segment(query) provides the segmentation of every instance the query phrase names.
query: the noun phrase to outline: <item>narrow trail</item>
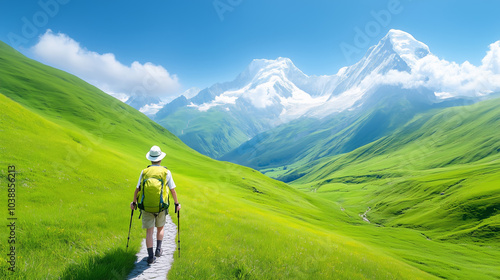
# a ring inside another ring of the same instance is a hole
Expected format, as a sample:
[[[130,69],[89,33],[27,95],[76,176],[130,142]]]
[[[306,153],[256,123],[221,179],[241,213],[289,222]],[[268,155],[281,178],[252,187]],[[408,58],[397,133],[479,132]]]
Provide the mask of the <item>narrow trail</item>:
[[[141,249],[136,255],[138,260],[135,263],[135,267],[128,276],[127,279],[166,279],[167,274],[171,267],[173,262],[173,256],[176,251],[176,241],[177,227],[173,222],[171,216],[167,214],[166,223],[164,227],[164,236],[162,244],[163,254],[161,257],[157,258],[155,263],[148,267],[147,260],[148,256],[145,239],[143,239]],[[156,249],[156,229],[155,227],[153,238],[154,249]]]
[[[367,216],[367,213],[372,209],[369,207],[368,208],[364,213],[365,214],[359,214],[359,215],[365,222],[372,223],[368,220]]]

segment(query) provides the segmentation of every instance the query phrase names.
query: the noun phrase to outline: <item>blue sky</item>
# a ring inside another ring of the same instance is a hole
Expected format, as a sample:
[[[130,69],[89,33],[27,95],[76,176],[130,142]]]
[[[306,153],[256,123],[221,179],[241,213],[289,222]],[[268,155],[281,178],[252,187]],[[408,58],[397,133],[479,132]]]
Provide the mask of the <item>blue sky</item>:
[[[365,53],[369,46],[376,44],[391,28],[404,30],[429,46],[432,52],[440,58],[461,63],[467,60],[475,65],[479,65],[490,44],[500,40],[500,1],[400,0],[285,1],[281,0],[215,0],[110,1],[54,0],[22,1],[1,1],[0,6],[0,40],[13,46],[13,38],[17,38],[16,48],[31,57],[31,49],[48,28],[56,34],[61,33],[79,43],[82,48],[99,54],[112,53],[121,64],[130,65],[135,61],[144,64],[149,62],[162,67],[176,78],[176,91],[182,91],[192,87],[204,88],[215,83],[232,80],[255,58],[274,59],[278,57],[288,57],[305,73],[311,75],[327,75],[336,73],[341,67],[353,64]],[[359,52],[348,56],[341,48],[342,44],[355,47]],[[368,40],[361,45],[356,43],[357,30],[363,31]],[[35,29],[25,28],[27,20]]]

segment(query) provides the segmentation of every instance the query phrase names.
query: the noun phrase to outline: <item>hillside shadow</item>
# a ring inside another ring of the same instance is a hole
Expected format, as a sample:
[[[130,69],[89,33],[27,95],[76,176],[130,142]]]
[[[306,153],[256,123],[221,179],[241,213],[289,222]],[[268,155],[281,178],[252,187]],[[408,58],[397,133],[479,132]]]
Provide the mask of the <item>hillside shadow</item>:
[[[119,280],[126,279],[131,270],[134,268],[134,264],[136,260],[136,256],[133,250],[126,251],[122,249],[113,249],[103,255],[93,256],[77,264],[73,264],[69,265],[62,275],[61,279],[114,279]]]

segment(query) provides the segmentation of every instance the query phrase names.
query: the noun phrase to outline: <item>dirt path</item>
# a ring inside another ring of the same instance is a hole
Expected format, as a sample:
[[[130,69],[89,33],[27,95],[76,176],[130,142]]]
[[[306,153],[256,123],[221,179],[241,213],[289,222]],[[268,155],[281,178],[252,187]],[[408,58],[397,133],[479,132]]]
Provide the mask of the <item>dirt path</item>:
[[[157,259],[155,263],[148,267],[147,260],[148,256],[145,239],[143,239],[141,249],[137,254],[137,260],[135,264],[135,267],[126,279],[166,279],[167,274],[171,267],[173,262],[173,256],[176,251],[176,241],[177,227],[173,222],[171,217],[167,214],[164,230],[164,236],[162,245],[163,255]],[[153,236],[154,240],[154,249],[156,249],[156,228]]]

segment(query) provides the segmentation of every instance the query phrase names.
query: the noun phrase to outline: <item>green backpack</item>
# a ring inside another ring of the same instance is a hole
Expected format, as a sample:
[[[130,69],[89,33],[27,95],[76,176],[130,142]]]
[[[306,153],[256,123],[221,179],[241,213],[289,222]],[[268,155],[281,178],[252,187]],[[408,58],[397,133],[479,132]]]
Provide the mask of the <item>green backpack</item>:
[[[138,193],[137,202],[138,200],[138,208],[147,212],[156,213],[162,212],[164,210],[168,210],[169,204],[169,189],[166,185],[166,179],[168,168],[161,166],[153,166],[149,165],[148,168],[144,169],[142,175],[141,189]]]

